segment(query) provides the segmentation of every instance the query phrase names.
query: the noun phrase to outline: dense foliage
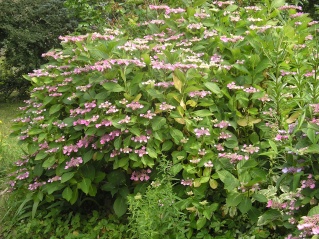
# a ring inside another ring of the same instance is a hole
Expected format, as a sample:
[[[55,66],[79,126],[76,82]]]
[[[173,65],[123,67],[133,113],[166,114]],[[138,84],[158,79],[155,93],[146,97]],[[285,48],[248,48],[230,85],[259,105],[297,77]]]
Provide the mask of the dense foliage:
[[[0,47],[1,51],[0,58],[0,93],[3,93],[5,98],[12,93],[13,90],[18,90],[22,93],[27,90],[29,86],[28,82],[23,79],[22,75],[40,67],[45,62],[41,55],[42,53],[59,46],[58,36],[68,34],[73,31],[77,25],[63,5],[64,0],[23,0],[13,1],[0,1]]]
[[[308,237],[319,233],[318,181],[318,115],[319,111],[318,60],[316,30],[318,23],[310,18],[296,5],[285,5],[284,1],[264,1],[264,5],[248,6],[235,5],[233,1],[213,1],[198,0],[184,8],[172,8],[166,5],[150,5],[144,14],[146,20],[136,25],[136,31],[121,29],[106,29],[104,33],[60,37],[63,47],[44,54],[51,61],[40,69],[30,73],[28,78],[33,85],[31,97],[15,125],[15,131],[28,146],[27,156],[16,163],[17,167],[11,176],[11,186],[14,193],[26,195],[17,214],[22,217],[29,215],[33,217],[50,203],[56,210],[74,209],[84,211],[99,207],[125,221],[129,204],[129,239],[137,231],[146,237],[181,238],[274,238],[299,236]],[[167,171],[163,170],[163,162],[168,162]],[[173,228],[177,225],[182,228],[178,232]],[[166,216],[175,211],[175,217]]]

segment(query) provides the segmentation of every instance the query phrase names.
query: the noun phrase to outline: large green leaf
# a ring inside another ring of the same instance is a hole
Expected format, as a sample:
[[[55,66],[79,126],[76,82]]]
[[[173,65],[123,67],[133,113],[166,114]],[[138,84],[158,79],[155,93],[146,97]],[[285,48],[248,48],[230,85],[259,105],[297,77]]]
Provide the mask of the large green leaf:
[[[264,215],[259,216],[257,224],[259,226],[267,225],[268,223],[280,218],[282,216],[280,212],[279,211],[274,209],[271,209],[269,210],[263,214]]]
[[[225,170],[220,170],[222,171],[218,171],[217,173],[220,179],[224,184],[224,188],[228,190],[228,191],[232,191],[237,190],[237,189],[240,184],[238,179],[234,177],[234,175],[229,172]]]
[[[119,217],[123,216],[127,210],[127,206],[126,199],[124,197],[120,196],[118,196],[115,201],[113,205],[113,207],[115,214]]]
[[[68,201],[70,201],[72,199],[73,193],[72,189],[70,187],[66,187],[63,191],[62,193],[62,197]]]
[[[161,117],[157,116],[153,118],[151,122],[152,129],[155,131],[162,129],[162,128],[166,123],[166,119],[163,117]]]
[[[88,194],[90,189],[91,184],[91,180],[88,178],[84,178],[79,184],[78,182],[78,187],[86,194]]]

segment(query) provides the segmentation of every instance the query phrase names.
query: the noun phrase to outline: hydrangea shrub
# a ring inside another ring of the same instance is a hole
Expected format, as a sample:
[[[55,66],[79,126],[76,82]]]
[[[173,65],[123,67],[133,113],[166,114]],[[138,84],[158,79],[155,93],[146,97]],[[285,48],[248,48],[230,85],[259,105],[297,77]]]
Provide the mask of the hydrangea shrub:
[[[139,24],[141,35],[136,35],[132,32],[122,32],[117,29],[106,29],[104,33],[60,37],[63,48],[47,52],[43,56],[49,58],[50,62],[27,76],[33,85],[31,97],[23,109],[22,117],[16,120],[14,130],[29,147],[26,157],[17,162],[17,169],[12,175],[11,188],[26,193],[28,200],[33,201],[33,216],[40,202],[68,202],[76,205],[85,197],[97,198],[107,193],[115,214],[121,216],[125,214],[127,195],[141,192],[157,173],[156,168],[164,157],[170,161],[172,174],[180,181],[173,188],[183,200],[179,209],[187,214],[190,222],[186,238],[212,238],[227,231],[233,236],[239,233],[269,238],[269,231],[281,228],[281,235],[288,234],[294,227],[296,233],[316,234],[318,225],[314,224],[314,231],[298,223],[303,215],[319,213],[317,203],[319,192],[316,186],[318,178],[318,97],[317,22],[313,21],[298,6],[286,5],[280,0],[254,6],[242,6],[231,1],[197,1],[185,8],[174,8],[164,5],[150,5],[147,11],[149,20]]]

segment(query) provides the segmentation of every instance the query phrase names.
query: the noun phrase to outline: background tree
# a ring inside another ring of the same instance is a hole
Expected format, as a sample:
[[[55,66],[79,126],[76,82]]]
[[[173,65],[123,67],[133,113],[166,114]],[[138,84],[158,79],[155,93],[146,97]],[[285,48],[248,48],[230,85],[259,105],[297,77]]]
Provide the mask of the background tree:
[[[0,45],[2,61],[0,63],[0,91],[6,99],[14,90],[18,89],[20,94],[24,94],[28,88],[29,84],[21,76],[37,68],[46,61],[41,56],[42,53],[47,52],[50,48],[59,47],[58,36],[68,34],[74,30],[77,25],[77,23],[64,6],[64,0],[19,0],[15,1],[11,0],[7,1],[0,1]]]

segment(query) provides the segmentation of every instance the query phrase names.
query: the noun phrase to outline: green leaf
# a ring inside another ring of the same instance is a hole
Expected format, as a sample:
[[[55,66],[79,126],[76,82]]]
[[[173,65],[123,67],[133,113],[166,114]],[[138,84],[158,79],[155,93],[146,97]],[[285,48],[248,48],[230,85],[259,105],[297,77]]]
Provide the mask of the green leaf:
[[[150,148],[152,147],[147,147],[146,150],[148,153],[149,157],[153,158],[157,158],[158,156],[155,150],[156,149]]]
[[[252,144],[257,144],[259,141],[259,136],[256,132],[252,132],[254,133],[250,134],[249,138]]]
[[[298,187],[300,182],[300,178],[303,174],[303,172],[297,172],[299,173],[294,173],[293,176],[293,184],[292,191],[295,191]]]
[[[207,110],[196,110],[198,111],[194,111],[193,114],[199,117],[204,117],[213,115],[213,113],[211,111]]]
[[[254,160],[243,160],[239,162],[238,162],[237,166],[237,170],[242,172],[243,171],[253,168],[254,168],[258,166],[258,162],[257,162]]]
[[[193,5],[191,6],[196,7],[200,6],[207,2],[207,0],[196,0],[193,4]]]
[[[253,198],[259,202],[260,202],[264,203],[268,201],[268,198],[267,200],[266,196],[263,195],[258,193],[254,193],[252,196],[252,198]]]
[[[119,217],[123,216],[126,212],[127,210],[127,206],[126,199],[124,197],[120,196],[118,196],[115,201],[113,205],[113,207],[115,214]]]
[[[226,140],[224,144],[227,148],[231,148],[232,149],[238,146],[238,142],[239,141],[235,140],[229,139],[231,140]]]
[[[261,226],[266,225],[271,222],[281,217],[281,213],[277,210],[273,209],[271,209],[269,210],[263,214],[264,215],[259,216],[257,223],[257,226]]]
[[[70,201],[72,199],[73,193],[72,189],[70,187],[66,187],[63,191],[62,193],[62,197],[68,201]]]
[[[178,164],[174,164],[171,168],[170,171],[174,177],[176,175],[183,169],[183,165],[180,163],[176,163]]]
[[[222,171],[218,171],[217,173],[221,181],[225,184],[224,187],[226,190],[231,191],[236,190],[240,184],[238,179],[234,177],[231,173],[225,170],[220,170]]]
[[[51,115],[61,110],[62,106],[63,105],[57,104],[54,105],[50,108],[49,113]]]
[[[307,131],[307,136],[313,144],[316,144],[316,140],[317,142],[316,137],[316,136],[315,132],[316,134],[315,130],[314,130],[310,128],[308,128]]]
[[[36,153],[36,152],[39,148],[40,147],[36,144],[29,144],[28,147],[28,153],[31,155],[35,153]]]
[[[122,170],[115,170],[107,174],[107,180],[111,183],[115,185],[120,185],[124,183],[125,181],[126,176]]]
[[[252,209],[252,203],[250,199],[251,198],[245,197],[244,197],[240,204],[238,206],[239,209],[243,214],[246,213]]]
[[[141,134],[140,129],[136,127],[130,127],[129,130],[130,132],[137,136],[140,136]]]
[[[40,201],[38,200],[34,200],[34,202],[32,208],[32,215],[31,213],[32,219],[36,216],[35,215]]]
[[[311,216],[319,214],[319,206],[314,206],[316,207],[311,208],[308,213],[308,216]]]
[[[163,117],[162,117],[157,116],[153,118],[151,122],[152,129],[155,131],[160,130],[166,123],[166,119]]]
[[[74,177],[75,172],[66,172],[68,173],[64,173],[61,177],[61,183],[67,182],[68,181]]]
[[[79,193],[78,194],[78,189],[74,187],[73,189],[73,193],[72,197],[70,201],[71,205],[72,205],[77,201]]]
[[[268,140],[268,142],[273,151],[277,154],[278,152],[277,146],[276,146],[275,142],[274,142],[270,140]]]
[[[235,68],[240,71],[249,75],[250,75],[250,73],[244,65],[235,64],[233,65],[234,67]]]
[[[312,145],[307,148],[309,149],[306,149],[306,153],[319,153],[319,145],[317,144],[312,144]]]
[[[94,166],[89,164],[86,164],[82,166],[80,170],[81,173],[83,177],[89,178],[92,182],[94,180],[95,176],[95,168]]]
[[[29,134],[30,136],[39,134],[43,132],[43,129],[39,129],[33,128],[34,129],[30,129],[28,132],[28,136]]]
[[[79,184],[78,182],[78,187],[86,194],[88,194],[90,189],[91,184],[91,180],[88,178],[84,178]]]
[[[205,82],[204,85],[212,92],[216,94],[220,94],[221,92],[220,88],[219,87],[216,83],[210,82]]]
[[[227,7],[225,10],[226,11],[232,12],[238,9],[238,6],[233,4],[232,4],[228,6]]]
[[[205,225],[207,221],[208,220],[204,217],[200,217],[197,221],[196,224],[196,228],[197,230],[201,230]]]
[[[274,8],[278,8],[284,5],[285,4],[285,0],[273,0],[271,4],[271,7]]]
[[[173,73],[173,78],[174,86],[180,93],[182,92],[183,82],[174,74]]]
[[[182,139],[184,138],[184,134],[179,130],[175,128],[170,128],[170,132],[169,130],[171,137],[175,140],[173,141],[177,144],[179,144]]]
[[[99,171],[98,171],[95,176],[94,181],[94,183],[98,183],[102,181],[106,176],[106,173]]]
[[[111,82],[107,82],[105,83],[101,86],[105,87],[103,88],[111,92],[122,92],[126,90],[123,87],[116,83]]]
[[[50,157],[43,162],[42,167],[44,168],[48,168],[52,166],[56,162],[56,158],[53,156],[51,157]]]
[[[165,141],[162,146],[162,151],[169,151],[173,146],[173,142],[169,140],[167,141]]]
[[[83,158],[83,162],[86,163],[92,159],[94,154],[94,151],[92,150],[87,151],[85,154],[84,152]]]
[[[227,196],[226,201],[226,205],[230,207],[235,207],[239,205],[242,201],[244,199],[244,195],[240,193],[236,192],[230,192]]]
[[[41,151],[36,155],[35,160],[35,161],[44,159],[48,154],[43,151]]]

